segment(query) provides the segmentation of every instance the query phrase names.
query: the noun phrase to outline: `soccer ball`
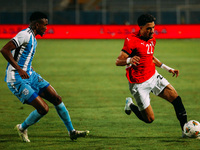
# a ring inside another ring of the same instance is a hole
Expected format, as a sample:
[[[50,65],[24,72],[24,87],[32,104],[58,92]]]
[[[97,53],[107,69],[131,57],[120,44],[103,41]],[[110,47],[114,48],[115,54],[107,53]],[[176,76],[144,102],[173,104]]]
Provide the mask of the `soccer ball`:
[[[198,121],[194,120],[191,120],[186,123],[185,124],[183,130],[184,128],[184,133],[187,137],[194,138],[199,138],[200,136],[200,123]]]

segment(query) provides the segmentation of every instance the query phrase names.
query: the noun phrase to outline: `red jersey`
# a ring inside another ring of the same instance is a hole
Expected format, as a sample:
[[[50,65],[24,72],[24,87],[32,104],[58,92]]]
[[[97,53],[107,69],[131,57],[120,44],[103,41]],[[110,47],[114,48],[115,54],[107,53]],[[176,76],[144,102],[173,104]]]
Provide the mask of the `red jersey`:
[[[150,39],[147,41],[143,39],[142,38],[139,32],[140,31],[137,31],[127,36],[126,40],[125,38],[124,46],[122,50],[122,51],[126,53],[131,57],[135,56],[135,55],[140,57],[139,65],[135,66],[131,65],[126,67],[126,76],[130,83],[140,83],[144,82],[150,78],[155,74],[155,64],[153,63],[153,59],[154,49],[156,42],[155,38]]]

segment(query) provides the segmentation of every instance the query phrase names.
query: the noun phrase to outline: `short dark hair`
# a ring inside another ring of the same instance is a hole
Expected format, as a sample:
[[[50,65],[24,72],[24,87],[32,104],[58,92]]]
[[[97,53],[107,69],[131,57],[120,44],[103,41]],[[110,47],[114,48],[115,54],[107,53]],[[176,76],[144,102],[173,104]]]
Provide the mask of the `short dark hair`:
[[[148,23],[152,22],[156,20],[156,18],[150,14],[143,14],[138,18],[137,22],[139,26],[143,26],[147,24]]]
[[[35,21],[40,19],[44,19],[42,18],[47,19],[48,19],[47,15],[42,12],[33,12],[30,17],[30,22]]]

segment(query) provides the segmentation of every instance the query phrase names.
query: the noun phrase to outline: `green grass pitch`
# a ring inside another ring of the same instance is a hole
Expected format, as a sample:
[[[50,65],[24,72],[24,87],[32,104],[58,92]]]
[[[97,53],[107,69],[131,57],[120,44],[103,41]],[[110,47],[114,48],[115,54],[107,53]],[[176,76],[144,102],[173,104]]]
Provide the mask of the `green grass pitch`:
[[[29,128],[29,137],[32,143],[22,143],[13,127],[17,124],[23,122],[30,112],[34,110],[31,106],[21,104],[17,98],[9,91],[4,80],[6,66],[7,64],[1,54],[0,57],[0,149],[18,150],[25,149],[33,150],[37,149],[42,150],[74,150],[78,149],[91,150],[111,149],[124,150],[134,149],[139,150],[156,149],[160,150],[179,149],[200,149],[200,141],[195,139],[182,139],[178,120],[176,118],[174,110],[171,104],[151,94],[151,104],[154,110],[155,116],[155,121],[151,124],[146,124],[142,122],[133,115],[127,116],[124,112],[125,97],[131,96],[128,87],[128,83],[125,74],[125,67],[119,67],[115,66],[115,61],[119,54],[123,45],[123,40],[50,40],[40,39],[38,43],[37,51],[33,61],[33,68],[40,74],[53,86],[62,97],[64,102],[68,109],[75,129],[80,130],[90,130],[90,135],[85,138],[81,138],[74,142],[69,139],[67,130],[57,114],[53,106],[49,102],[49,113],[36,124]],[[200,91],[200,51],[199,47],[200,39],[182,39],[180,40],[157,40],[155,55],[158,59],[169,66],[180,70],[180,75],[177,79],[164,70],[157,68],[158,72],[162,74],[175,88],[181,97],[187,111],[188,116],[188,120],[195,120],[200,121]],[[9,40],[1,40],[0,47],[1,47]]]

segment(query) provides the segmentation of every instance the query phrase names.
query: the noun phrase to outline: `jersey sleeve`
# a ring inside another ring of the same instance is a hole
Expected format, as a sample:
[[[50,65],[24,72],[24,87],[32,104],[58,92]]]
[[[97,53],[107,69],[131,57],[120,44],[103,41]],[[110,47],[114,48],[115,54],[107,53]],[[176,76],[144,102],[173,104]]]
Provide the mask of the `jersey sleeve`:
[[[29,38],[29,34],[28,33],[24,31],[20,31],[12,40],[17,48],[24,44],[24,43],[28,43]]]
[[[123,45],[122,51],[128,54],[129,55],[131,55],[133,50],[135,49],[134,43],[135,43],[133,39],[134,38],[128,37],[127,37],[124,42],[124,47]]]

